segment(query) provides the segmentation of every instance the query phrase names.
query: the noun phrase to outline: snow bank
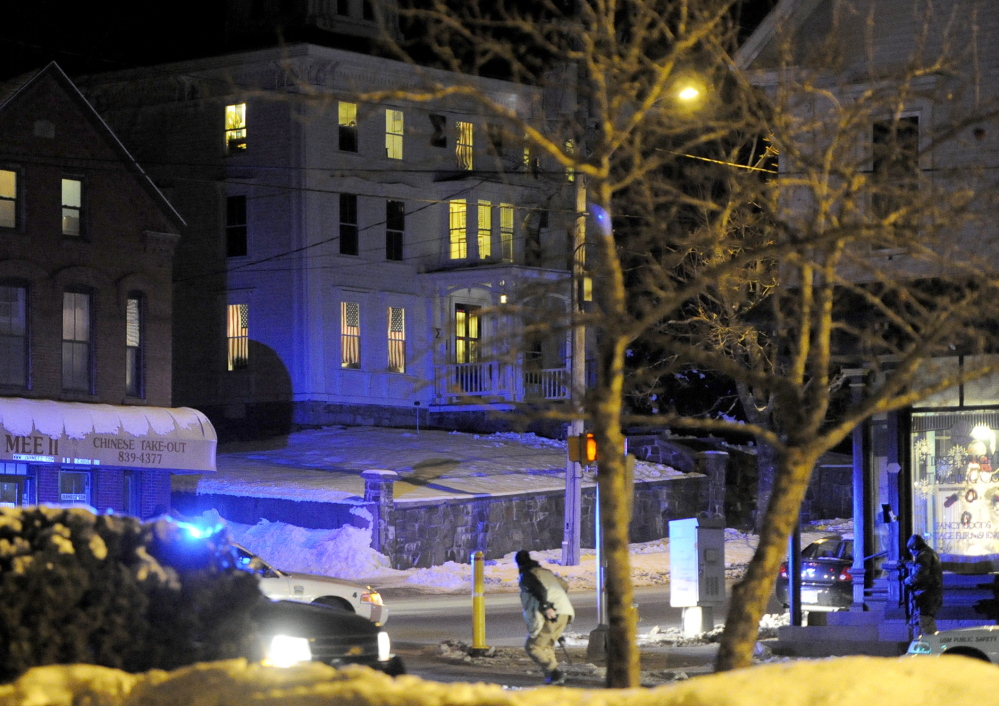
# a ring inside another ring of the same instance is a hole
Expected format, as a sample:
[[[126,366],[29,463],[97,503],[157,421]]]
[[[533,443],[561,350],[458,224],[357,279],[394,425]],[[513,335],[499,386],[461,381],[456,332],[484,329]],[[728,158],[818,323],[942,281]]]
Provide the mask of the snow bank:
[[[972,706],[995,703],[995,666],[964,658],[900,658],[849,657],[825,660],[780,663],[702,677],[651,689],[581,691],[576,689],[546,687],[524,690],[505,690],[498,685],[428,682],[412,676],[392,678],[358,666],[337,670],[314,663],[284,670],[249,664],[242,660],[201,664],[173,671],[131,675],[100,667],[77,665],[36,668],[12,684],[0,686],[0,706],[100,704],[104,706],[149,706],[175,704],[190,706],[269,706],[334,706],[556,706],[584,703],[588,706],[807,706],[827,706],[845,699],[859,706],[897,704]]]
[[[231,539],[283,571],[323,575],[337,578],[356,579],[378,575],[389,568],[389,559],[371,548],[371,530],[350,526],[329,530],[312,530],[284,523],[261,520],[258,524],[250,526],[226,521]]]

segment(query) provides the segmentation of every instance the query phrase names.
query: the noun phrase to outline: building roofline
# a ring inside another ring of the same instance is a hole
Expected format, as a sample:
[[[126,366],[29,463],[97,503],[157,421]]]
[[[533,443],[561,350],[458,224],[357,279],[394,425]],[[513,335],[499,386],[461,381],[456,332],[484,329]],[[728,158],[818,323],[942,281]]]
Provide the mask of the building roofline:
[[[135,159],[106,122],[82,93],[56,62],[51,62],[40,70],[24,75],[7,84],[13,88],[6,96],[0,96],[0,112],[6,110],[20,96],[46,75],[50,75],[63,87],[84,113],[110,140],[112,148],[120,153],[123,160],[139,179],[140,183],[161,207],[169,218],[181,229],[186,227],[186,222]]]
[[[798,29],[824,0],[779,0],[778,4],[768,14],[757,28],[735,53],[734,62],[740,69],[748,70],[765,48],[781,34],[792,33]]]

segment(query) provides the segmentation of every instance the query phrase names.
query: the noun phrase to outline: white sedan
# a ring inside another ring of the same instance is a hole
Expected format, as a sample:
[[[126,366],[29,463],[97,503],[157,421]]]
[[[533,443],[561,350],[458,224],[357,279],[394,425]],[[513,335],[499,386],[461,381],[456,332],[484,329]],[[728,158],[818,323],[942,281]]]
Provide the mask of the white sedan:
[[[284,572],[273,567],[256,555],[239,545],[233,544],[236,554],[237,567],[256,574],[261,578],[259,582],[262,593],[272,600],[288,600],[305,603],[316,603],[340,608],[367,618],[379,626],[387,621],[389,611],[384,605],[380,594],[372,588],[324,576]]]
[[[971,657],[999,665],[999,626],[991,625],[947,630],[928,635],[923,635],[911,642],[907,651],[908,655],[957,655]]]

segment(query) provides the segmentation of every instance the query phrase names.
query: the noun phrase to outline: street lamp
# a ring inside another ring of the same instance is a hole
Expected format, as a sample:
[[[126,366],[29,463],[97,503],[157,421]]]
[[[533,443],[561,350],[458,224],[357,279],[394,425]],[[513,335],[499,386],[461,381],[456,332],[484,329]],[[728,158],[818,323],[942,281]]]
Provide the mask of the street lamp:
[[[699,89],[693,86],[689,85],[680,89],[680,91],[676,94],[679,99],[686,102],[695,100],[699,97],[701,93]]]

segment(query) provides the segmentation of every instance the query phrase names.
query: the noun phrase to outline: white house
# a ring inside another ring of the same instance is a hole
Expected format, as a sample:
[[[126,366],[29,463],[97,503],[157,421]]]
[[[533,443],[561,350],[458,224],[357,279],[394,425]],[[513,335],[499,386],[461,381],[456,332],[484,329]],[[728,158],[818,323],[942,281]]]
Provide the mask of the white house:
[[[175,257],[174,401],[206,411],[222,432],[279,430],[290,423],[414,424],[417,414],[447,414],[454,427],[485,423],[484,410],[537,397],[560,399],[567,397],[569,353],[563,335],[508,338],[521,324],[503,314],[533,282],[548,306],[567,307],[574,208],[572,174],[551,168],[525,148],[517,128],[491,116],[471,98],[416,103],[393,99],[364,99],[365,95],[433,84],[453,85],[464,78],[381,58],[306,43],[91,77],[84,89],[189,223]],[[498,80],[478,79],[475,88],[540,129],[571,99]]]

